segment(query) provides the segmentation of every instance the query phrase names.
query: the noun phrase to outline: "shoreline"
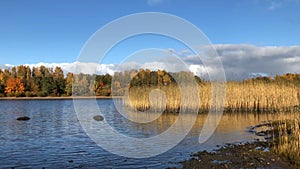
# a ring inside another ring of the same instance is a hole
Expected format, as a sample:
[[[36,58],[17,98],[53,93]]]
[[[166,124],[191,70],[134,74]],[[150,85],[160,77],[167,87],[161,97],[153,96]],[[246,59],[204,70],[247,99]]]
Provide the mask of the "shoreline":
[[[205,169],[218,168],[222,169],[237,168],[271,168],[286,169],[284,168],[296,169],[297,167],[292,165],[287,159],[276,154],[271,150],[272,146],[273,146],[271,142],[256,141],[252,143],[238,144],[228,144],[212,152],[202,151],[196,152],[198,153],[191,154],[189,159],[176,164],[181,164],[181,167],[177,167],[169,168],[167,169],[191,169],[189,168],[198,169]]]
[[[3,100],[66,100],[83,99],[109,99],[118,98],[122,98],[122,96],[73,96],[75,97],[71,96],[63,96],[61,97],[0,97],[0,101]]]
[[[260,135],[265,137],[265,141],[259,140],[254,140],[254,142],[240,143],[229,143],[225,145],[221,146],[216,146],[219,147],[210,152],[206,151],[200,151],[196,153],[191,154],[189,159],[175,163],[181,165],[181,167],[177,167],[169,168],[167,169],[191,169],[189,168],[198,169],[203,169],[218,168],[222,169],[237,168],[273,168],[284,169],[286,168],[295,169],[300,167],[293,164],[296,164],[290,159],[277,153],[276,153],[274,149],[277,143],[273,141],[275,137],[276,140],[278,136],[274,136],[275,129],[270,126],[271,123],[263,123],[251,127],[249,131],[247,131],[259,136]]]

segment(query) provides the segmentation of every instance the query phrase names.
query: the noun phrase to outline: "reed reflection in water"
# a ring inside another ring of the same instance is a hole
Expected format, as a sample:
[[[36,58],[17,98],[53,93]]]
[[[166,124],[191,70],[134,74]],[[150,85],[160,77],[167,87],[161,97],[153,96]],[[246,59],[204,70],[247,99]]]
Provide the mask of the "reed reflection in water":
[[[190,154],[202,150],[211,150],[215,149],[217,145],[223,145],[227,143],[252,141],[257,138],[263,139],[247,132],[248,127],[256,125],[264,121],[273,120],[294,118],[293,114],[254,114],[250,113],[230,114],[224,114],[217,129],[210,139],[203,144],[198,144],[198,137],[207,115],[203,114],[198,115],[195,124],[187,136],[174,148],[161,155],[146,159],[131,159],[114,155],[97,146],[83,131],[77,119],[72,100],[4,100],[0,102],[0,138],[0,168],[9,168],[13,167],[18,168],[76,168],[80,167],[85,168],[162,168],[173,166],[172,162],[177,162],[188,158]],[[165,131],[177,120],[178,115],[174,114],[163,114],[151,123],[135,123],[125,118],[117,112],[111,99],[96,100],[103,114],[105,119],[116,131],[132,137],[143,138],[152,137]],[[128,115],[135,116],[139,118],[154,118],[154,114],[141,113],[139,114],[128,112]],[[82,100],[82,109],[88,112],[94,112],[90,107],[90,100]],[[184,114],[182,122],[178,124],[183,126],[187,124],[192,116],[188,114]],[[20,122],[15,119],[20,116],[30,116],[31,120],[24,122]],[[95,122],[92,116],[87,122]],[[180,134],[180,131],[174,131],[173,135]],[[156,145],[157,149],[165,145]],[[135,147],[130,142],[127,146]],[[104,134],[103,139],[108,141]],[[75,161],[72,163],[68,162],[71,160]]]

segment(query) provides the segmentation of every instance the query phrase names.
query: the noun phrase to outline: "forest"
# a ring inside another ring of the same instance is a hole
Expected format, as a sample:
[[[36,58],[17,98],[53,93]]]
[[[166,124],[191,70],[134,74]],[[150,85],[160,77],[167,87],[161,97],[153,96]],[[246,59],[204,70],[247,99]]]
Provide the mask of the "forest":
[[[194,78],[198,85],[210,83],[201,80],[199,77],[193,75],[192,73],[186,72],[169,73],[163,70],[151,71],[148,69],[133,70],[122,72],[117,72],[112,76],[108,74],[102,75],[94,75],[66,73],[59,67],[53,68],[48,68],[44,66],[30,68],[30,67],[22,65],[8,69],[0,70],[0,97],[45,97],[49,96],[53,97],[66,96],[102,96],[119,95],[123,95],[126,88],[141,87],[157,87],[159,88],[176,85],[176,81],[179,81],[189,83],[189,79]],[[245,84],[271,84],[289,86],[291,85],[296,86],[300,84],[300,74],[284,74],[282,75],[278,75],[274,77],[260,77],[243,80],[245,81],[228,82],[226,83]],[[113,89],[113,94],[111,90],[111,89]]]
[[[181,72],[171,75],[165,71],[161,70],[155,71],[151,71],[147,69],[134,70],[122,72],[116,72],[113,77],[108,74],[103,75],[75,74],[69,72],[65,74],[60,67],[50,68],[43,66],[31,68],[27,66],[21,65],[16,67],[12,67],[11,69],[0,70],[0,97],[45,97],[49,96],[53,97],[66,96],[109,96],[112,94],[111,87],[115,90],[114,94],[118,95],[122,95],[126,87],[143,86],[165,86],[175,82],[174,78],[176,75],[183,80],[189,76],[193,76],[191,73]],[[200,78],[195,76],[197,82],[201,82]]]

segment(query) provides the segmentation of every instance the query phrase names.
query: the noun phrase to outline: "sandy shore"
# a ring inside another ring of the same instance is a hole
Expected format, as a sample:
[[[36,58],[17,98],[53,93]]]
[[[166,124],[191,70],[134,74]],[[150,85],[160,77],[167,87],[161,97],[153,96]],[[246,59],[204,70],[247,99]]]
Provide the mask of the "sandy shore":
[[[64,100],[81,99],[108,99],[117,98],[121,98],[121,96],[79,96],[73,97],[69,96],[71,97],[0,97],[0,100]]]

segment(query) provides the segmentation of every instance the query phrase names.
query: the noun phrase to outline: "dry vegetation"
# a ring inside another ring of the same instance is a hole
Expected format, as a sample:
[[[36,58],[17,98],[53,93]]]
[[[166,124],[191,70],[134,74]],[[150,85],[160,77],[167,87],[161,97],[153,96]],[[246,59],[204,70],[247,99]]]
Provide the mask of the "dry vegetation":
[[[300,140],[299,117],[295,117],[295,119],[293,120],[284,120],[278,121],[275,125],[276,136],[273,141],[275,143],[274,150],[276,153],[287,158],[291,163],[297,166],[300,166]]]
[[[300,110],[300,91],[299,84],[295,83],[286,83],[275,81],[271,82],[257,81],[245,81],[241,82],[226,82],[226,101],[224,107],[225,112],[234,113],[271,113],[280,116],[281,113],[295,114],[293,120],[281,120],[274,125],[276,132],[274,132],[275,136],[273,141],[274,145],[273,150],[278,155],[285,157],[293,164],[300,167],[300,131],[299,127],[300,121],[298,114]],[[165,98],[158,94],[154,99],[159,103],[163,103],[163,99],[166,99],[166,112],[177,112],[181,108],[188,111],[191,107],[195,107],[199,105],[199,111],[200,113],[209,111],[211,103],[211,85],[207,82],[202,82],[198,88],[200,102],[198,103],[192,100],[191,99],[189,105],[180,105],[182,96],[179,89],[176,85],[163,86],[158,88],[165,93]],[[157,87],[134,87],[129,89],[130,103],[125,103],[125,104],[139,110],[146,110],[153,106],[158,106],[156,110],[160,110],[164,109],[163,104],[150,104],[151,96],[149,100],[149,94]],[[190,90],[189,90],[188,86],[184,92],[192,93],[197,91]],[[184,97],[188,97],[188,95],[184,95]]]
[[[228,82],[226,85],[226,101],[224,107],[226,112],[239,112],[243,113],[248,112],[262,113],[289,112],[295,112],[299,110],[300,101],[299,94],[299,87],[292,85],[288,85],[272,83],[256,82],[251,83],[247,82]],[[199,85],[198,90],[200,99],[199,103],[192,100],[189,103],[189,105],[181,105],[180,107],[182,97],[181,92],[177,86],[173,85],[166,86],[160,87],[160,90],[164,92],[167,101],[166,104],[166,112],[178,112],[179,108],[188,109],[192,107],[197,107],[199,104],[200,112],[206,112],[209,110],[211,103],[211,98],[212,92],[210,83],[204,82]],[[139,110],[146,110],[150,108],[149,93],[158,88],[152,87],[135,87],[131,88],[129,93],[131,104],[127,103],[127,105],[130,105]],[[187,87],[183,92],[191,93],[196,91],[191,90]],[[158,96],[155,100],[160,100],[165,99]],[[185,95],[185,99],[189,99],[189,95]]]

